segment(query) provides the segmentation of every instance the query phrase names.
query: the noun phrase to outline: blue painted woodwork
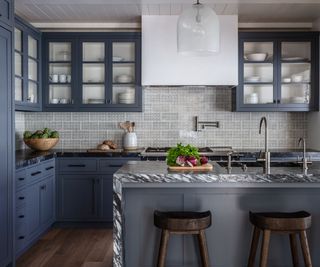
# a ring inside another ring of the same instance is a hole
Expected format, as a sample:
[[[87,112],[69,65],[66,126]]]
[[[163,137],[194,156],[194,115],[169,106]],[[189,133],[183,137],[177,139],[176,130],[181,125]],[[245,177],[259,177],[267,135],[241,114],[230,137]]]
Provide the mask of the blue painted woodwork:
[[[258,112],[265,111],[269,112],[282,111],[319,111],[319,32],[239,32],[239,85],[233,89],[233,111],[243,111]],[[287,104],[281,103],[281,42],[311,42],[311,99],[309,104]],[[273,79],[274,96],[273,103],[267,104],[245,104],[244,101],[244,48],[244,43],[249,41],[252,42],[273,42],[274,47],[273,64],[274,68]]]

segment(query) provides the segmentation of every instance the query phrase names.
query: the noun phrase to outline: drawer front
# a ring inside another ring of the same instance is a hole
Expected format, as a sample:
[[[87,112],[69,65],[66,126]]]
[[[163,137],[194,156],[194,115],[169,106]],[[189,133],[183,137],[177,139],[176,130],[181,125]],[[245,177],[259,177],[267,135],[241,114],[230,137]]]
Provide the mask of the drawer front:
[[[1,21],[9,25],[11,24],[11,4],[10,0],[0,0],[0,21]]]
[[[28,183],[31,183],[40,179],[44,177],[44,169],[42,164],[40,163],[41,164],[36,164],[35,166],[28,168],[27,169],[27,175]]]
[[[51,160],[49,160],[42,163],[42,167],[43,171],[45,177],[54,175],[55,173],[55,160],[53,159]]]
[[[26,185],[27,181],[27,174],[26,169],[22,169],[17,171],[16,172],[15,177],[16,181],[15,186],[16,186],[16,190],[20,189],[21,188]]]
[[[92,172],[97,171],[97,160],[95,159],[88,159],[82,158],[78,158],[76,159],[59,159],[59,172],[67,172],[65,173],[73,172],[77,172],[81,173],[86,172]]]
[[[16,207],[19,207],[26,206],[27,196],[27,190],[22,190],[18,192],[16,192]]]
[[[134,159],[126,159],[121,158],[117,159],[100,159],[99,162],[99,171],[100,171],[107,173],[112,174],[114,173],[130,160],[136,160]]]

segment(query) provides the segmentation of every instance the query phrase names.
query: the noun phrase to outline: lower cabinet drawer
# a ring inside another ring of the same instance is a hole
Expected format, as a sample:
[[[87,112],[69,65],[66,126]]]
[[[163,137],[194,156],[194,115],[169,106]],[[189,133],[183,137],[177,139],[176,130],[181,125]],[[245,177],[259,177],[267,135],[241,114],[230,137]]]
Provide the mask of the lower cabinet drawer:
[[[40,179],[44,177],[44,171],[43,166],[40,162],[40,164],[36,164],[36,165],[26,169],[27,173],[28,184],[29,183],[31,183]]]
[[[16,207],[19,207],[26,206],[27,196],[27,190],[22,190],[18,192],[16,192],[16,197],[15,199],[16,203]]]
[[[97,171],[97,160],[95,159],[87,159],[81,158],[69,159],[64,159],[60,158],[58,162],[59,166],[59,172],[81,172],[79,173],[86,172],[92,172]]]
[[[116,172],[118,170],[125,164],[130,160],[137,160],[133,158],[134,159],[103,159],[99,160],[99,171],[100,171],[112,174]]]
[[[44,177],[51,176],[55,174],[55,160],[53,159],[51,160],[49,160],[42,163],[42,168]]]
[[[26,185],[27,181],[27,176],[26,169],[20,169],[22,170],[17,170],[15,176],[16,183],[15,184],[16,190],[20,189],[21,188]]]

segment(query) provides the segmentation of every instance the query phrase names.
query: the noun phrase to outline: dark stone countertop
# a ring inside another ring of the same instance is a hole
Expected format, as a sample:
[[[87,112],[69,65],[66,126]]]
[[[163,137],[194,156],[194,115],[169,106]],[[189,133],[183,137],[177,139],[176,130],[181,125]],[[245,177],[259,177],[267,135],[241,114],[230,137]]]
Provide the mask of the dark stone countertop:
[[[114,152],[110,151],[104,152],[89,152],[85,149],[55,149],[48,151],[33,151],[29,149],[23,150],[16,150],[16,169],[29,166],[42,161],[50,159],[56,157],[129,157],[127,158],[134,157],[139,157],[140,153],[141,153],[142,149],[135,150],[129,151],[122,150],[120,151],[118,150]]]

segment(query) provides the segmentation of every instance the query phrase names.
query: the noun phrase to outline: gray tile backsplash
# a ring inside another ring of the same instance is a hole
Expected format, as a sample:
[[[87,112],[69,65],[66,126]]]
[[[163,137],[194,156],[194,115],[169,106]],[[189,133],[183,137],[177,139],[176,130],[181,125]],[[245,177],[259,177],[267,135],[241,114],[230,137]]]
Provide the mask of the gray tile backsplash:
[[[16,112],[17,149],[24,147],[21,140],[24,129],[33,130],[49,127],[60,132],[61,138],[57,148],[79,148],[84,149],[93,148],[104,139],[113,139],[121,146],[122,130],[118,128],[118,122],[128,120],[136,122],[136,130],[140,146],[171,146],[179,142],[191,143],[198,146],[223,146],[230,145],[236,148],[262,148],[264,144],[264,138],[258,134],[258,129],[260,118],[265,115],[268,119],[270,132],[270,148],[295,148],[299,137],[307,135],[307,118],[306,113],[236,113],[231,111],[231,88],[201,87],[158,87],[148,87],[143,90],[144,111],[140,113],[73,113],[69,112],[57,113],[29,113]],[[199,116],[200,120],[220,121],[221,128],[203,131],[195,134],[195,137],[186,137],[194,128],[194,116]]]

